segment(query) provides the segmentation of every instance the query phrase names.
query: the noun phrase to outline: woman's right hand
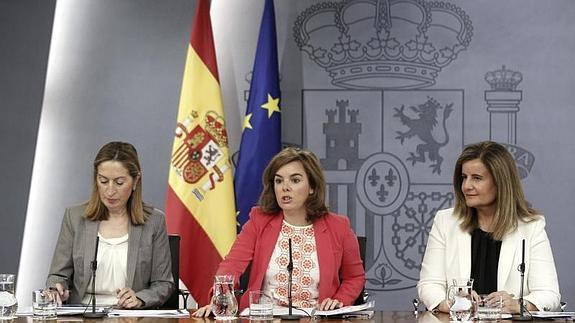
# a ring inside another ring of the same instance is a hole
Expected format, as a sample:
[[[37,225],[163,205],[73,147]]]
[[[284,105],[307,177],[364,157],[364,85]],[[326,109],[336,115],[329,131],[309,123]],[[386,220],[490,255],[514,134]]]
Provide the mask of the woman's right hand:
[[[446,300],[444,300],[434,309],[444,313],[449,313],[449,306]]]
[[[211,313],[211,305],[205,305],[205,306],[198,308],[193,314],[192,312],[192,317],[203,317],[208,318]]]
[[[56,283],[54,286],[47,289],[48,295],[54,299],[55,299],[58,306],[61,306],[63,302],[64,302],[69,298],[69,294],[70,294],[69,290],[64,288],[64,286],[60,283]]]

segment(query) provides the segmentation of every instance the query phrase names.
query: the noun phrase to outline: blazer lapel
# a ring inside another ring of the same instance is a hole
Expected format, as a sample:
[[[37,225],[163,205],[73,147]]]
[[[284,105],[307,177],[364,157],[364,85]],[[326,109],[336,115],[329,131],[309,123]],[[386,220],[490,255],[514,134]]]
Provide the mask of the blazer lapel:
[[[281,229],[283,222],[283,214],[279,214],[272,217],[272,218],[264,227],[261,234],[261,243],[256,244],[256,250],[254,253],[254,259],[256,259],[255,255],[259,252],[261,256],[256,258],[260,260],[257,264],[253,264],[257,270],[251,269],[251,273],[256,272],[257,276],[254,276],[254,285],[252,285],[250,278],[250,288],[255,290],[263,288],[263,282],[267,268],[276,245]]]
[[[94,259],[96,246],[96,239],[98,232],[99,225],[99,221],[85,220],[84,237],[84,270],[83,274],[82,285],[79,290],[83,293],[80,297],[83,297],[86,291],[92,276],[91,269],[91,263]]]
[[[138,251],[140,244],[140,240],[143,226],[139,225],[133,225],[130,221],[129,230],[128,246],[127,267],[127,279],[126,286],[132,288],[133,286],[138,255]]]
[[[498,265],[497,284],[497,290],[504,290],[508,278],[511,271],[514,270],[513,266],[516,253],[520,246],[520,239],[519,230],[515,230],[515,231],[507,235],[502,241]]]
[[[459,223],[455,231],[458,236],[457,240],[458,244],[457,245],[458,253],[457,257],[452,258],[458,262],[459,272],[459,277],[448,277],[448,279],[461,278],[470,278],[471,274],[471,235],[466,232],[462,232],[459,228]]]
[[[335,276],[334,270],[336,266],[333,262],[333,250],[330,241],[324,216],[314,222],[314,230],[320,274],[321,279],[319,285],[319,295],[320,299],[324,298],[329,288],[330,279]]]

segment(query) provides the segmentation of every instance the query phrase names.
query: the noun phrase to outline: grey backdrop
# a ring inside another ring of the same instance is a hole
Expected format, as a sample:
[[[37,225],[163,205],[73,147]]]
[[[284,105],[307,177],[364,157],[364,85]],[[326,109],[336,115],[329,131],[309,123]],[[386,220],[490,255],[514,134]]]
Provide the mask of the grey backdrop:
[[[434,210],[451,204],[450,178],[455,157],[464,144],[487,139],[502,141],[514,152],[524,177],[523,182],[529,200],[547,217],[547,228],[555,255],[563,300],[571,304],[575,301],[572,248],[575,238],[568,231],[573,225],[571,208],[573,175],[569,167],[575,147],[572,139],[574,66],[571,54],[575,48],[575,40],[571,34],[575,4],[569,0],[544,2],[534,0],[424,1],[431,10],[421,15],[432,23],[416,29],[417,6],[386,6],[389,2],[379,1],[388,10],[388,20],[374,14],[374,8],[369,5],[340,8],[340,1],[300,1],[276,1],[282,94],[283,142],[312,148],[321,158],[328,175],[330,208],[350,216],[357,232],[368,236],[368,288],[381,309],[408,309],[415,292],[418,269]],[[139,147],[144,170],[145,199],[163,207],[169,156],[194,2],[181,0],[161,1],[59,0],[57,6],[37,143],[33,135],[27,140],[2,138],[2,151],[13,150],[20,156],[12,165],[18,170],[19,193],[0,195],[14,213],[1,212],[3,240],[2,252],[19,264],[21,302],[26,302],[29,289],[41,287],[65,206],[85,200],[89,192],[90,164],[97,147],[110,139],[127,140]],[[213,1],[212,12],[221,84],[232,151],[236,151],[263,1]],[[402,104],[407,118],[419,119],[419,112],[437,109],[438,126],[433,129],[430,151],[436,151],[441,160],[425,152],[421,159],[416,146],[431,142],[420,135],[405,137],[403,143],[397,136],[410,130],[424,131],[430,122],[414,127],[398,118]],[[419,50],[420,59],[429,60],[418,67],[404,65],[376,51],[369,39],[378,37],[390,52],[403,45],[403,55]],[[16,134],[20,110],[6,109],[2,101],[2,127]],[[41,101],[42,85],[20,84],[16,89],[35,88],[36,95],[17,94],[10,102],[29,100]],[[10,80],[21,73],[2,50],[0,61]],[[333,10],[343,10],[349,32],[344,38],[335,23]],[[328,61],[346,53],[358,66],[331,66]],[[484,80],[496,78],[505,72],[513,86],[498,85],[493,87]],[[32,1],[21,15],[46,13]],[[371,59],[361,56],[355,46],[370,46]],[[32,36],[22,29],[11,43]],[[19,4],[5,0],[1,4],[17,11]],[[43,68],[28,73],[29,77],[43,75]],[[2,88],[2,98],[18,92]],[[27,126],[32,133],[40,117],[36,111],[36,121]],[[358,76],[342,82],[343,72]],[[47,63],[41,55],[34,58],[39,66]],[[2,167],[8,179],[17,172]],[[29,204],[23,206],[31,180]],[[315,16],[319,9],[328,9],[328,14]],[[10,38],[2,33],[2,49]],[[26,231],[21,231],[27,206]],[[17,248],[23,235],[22,255]],[[414,30],[421,32],[423,37],[415,37]],[[34,170],[30,159],[35,151]],[[445,145],[438,144],[448,135]]]
[[[0,272],[17,272],[30,184],[38,125],[40,115],[54,10],[55,0],[38,1],[32,0],[15,1],[1,0],[0,5],[0,184],[0,200],[2,207],[0,214]]]

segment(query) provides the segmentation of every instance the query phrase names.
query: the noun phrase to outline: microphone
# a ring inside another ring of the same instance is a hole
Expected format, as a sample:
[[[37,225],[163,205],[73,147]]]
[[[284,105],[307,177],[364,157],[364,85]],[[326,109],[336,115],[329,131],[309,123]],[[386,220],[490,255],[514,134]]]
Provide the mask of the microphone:
[[[99,237],[97,234],[96,239],[96,241],[95,252],[93,260],[90,265],[92,273],[92,282],[91,286],[92,292],[91,290],[92,296],[91,300],[92,306],[92,310],[91,312],[87,312],[83,314],[83,317],[88,318],[101,318],[105,316],[106,314],[102,312],[96,312],[96,303],[95,284],[97,264],[97,260],[99,241]]]
[[[292,285],[293,265],[292,246],[292,242],[291,238],[288,238],[289,250],[289,260],[288,264],[286,268],[288,271],[288,315],[282,315],[281,318],[283,320],[299,320],[300,317],[292,314]]]
[[[519,315],[513,315],[511,320],[520,321],[529,321],[533,319],[531,315],[528,315],[524,312],[526,311],[523,298],[524,294],[524,285],[525,263],[525,238],[522,241],[522,255],[521,262],[518,267],[518,271],[520,271],[521,275],[521,282],[519,300],[519,304],[520,310]]]

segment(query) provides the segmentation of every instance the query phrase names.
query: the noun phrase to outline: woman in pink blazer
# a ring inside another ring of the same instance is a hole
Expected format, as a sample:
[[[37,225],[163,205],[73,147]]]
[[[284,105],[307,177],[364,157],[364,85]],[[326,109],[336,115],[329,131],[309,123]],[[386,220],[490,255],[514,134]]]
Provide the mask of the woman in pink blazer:
[[[261,290],[273,298],[276,304],[285,306],[287,302],[287,264],[289,260],[289,238],[292,242],[294,268],[293,273],[292,301],[295,307],[316,307],[323,310],[332,309],[352,304],[364,287],[365,275],[359,252],[358,242],[347,217],[328,212],[325,202],[325,179],[317,157],[311,152],[294,148],[285,148],[270,161],[262,177],[263,189],[258,206],[252,209],[250,216],[227,256],[219,266],[217,274],[233,274],[237,279],[251,262],[248,288],[240,300],[240,309],[249,307],[249,291]],[[197,317],[208,316],[211,311],[209,304],[198,309],[193,315]]]

